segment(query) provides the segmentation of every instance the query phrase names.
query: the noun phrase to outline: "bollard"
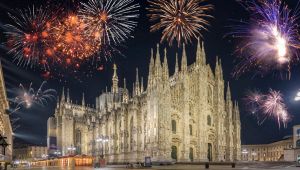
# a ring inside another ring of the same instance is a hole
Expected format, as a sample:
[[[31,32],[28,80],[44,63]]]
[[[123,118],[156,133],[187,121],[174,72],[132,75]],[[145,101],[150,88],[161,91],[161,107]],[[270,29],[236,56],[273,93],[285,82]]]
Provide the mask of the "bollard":
[[[205,163],[205,168],[208,169],[209,169],[209,163]]]
[[[235,166],[235,163],[232,163],[232,168],[235,168],[236,164]]]

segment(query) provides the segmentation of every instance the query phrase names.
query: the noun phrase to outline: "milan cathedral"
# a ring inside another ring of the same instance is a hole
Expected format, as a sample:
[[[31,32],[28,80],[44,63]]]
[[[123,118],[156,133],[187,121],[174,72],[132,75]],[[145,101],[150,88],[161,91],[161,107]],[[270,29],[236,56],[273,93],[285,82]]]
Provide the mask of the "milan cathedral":
[[[150,61],[147,88],[144,87],[143,78],[139,77],[137,69],[136,74],[136,81],[133,85],[132,94],[128,91],[125,78],[123,87],[119,87],[119,79],[116,65],[114,65],[114,73],[112,77],[112,87],[96,98],[96,108],[85,103],[84,94],[81,104],[74,104],[69,97],[69,90],[63,91],[54,116],[48,119],[48,143],[50,151],[58,150],[64,155],[69,155],[71,146],[78,155],[103,156],[109,163],[144,162],[145,157],[151,157],[152,162],[170,162],[174,161],[181,162],[226,161],[240,160],[241,155],[240,122],[239,108],[237,102],[232,102],[229,82],[225,87],[221,62],[218,58],[214,70],[207,64],[203,44],[198,43],[195,62],[191,65],[187,66],[187,56],[184,48],[180,65],[176,56],[175,73],[170,77],[166,49],[162,63],[158,48],[155,55],[153,51]]]

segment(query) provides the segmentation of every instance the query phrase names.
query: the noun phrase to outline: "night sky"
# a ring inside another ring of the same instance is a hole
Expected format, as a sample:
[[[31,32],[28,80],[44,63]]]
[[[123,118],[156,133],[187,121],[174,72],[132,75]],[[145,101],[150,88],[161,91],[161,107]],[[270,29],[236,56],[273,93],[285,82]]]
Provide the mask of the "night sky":
[[[271,73],[263,77],[255,76],[252,71],[237,79],[231,76],[233,68],[236,63],[234,53],[233,55],[234,47],[238,41],[233,41],[229,38],[224,38],[224,35],[229,31],[226,26],[230,25],[232,19],[237,20],[248,17],[247,14],[240,5],[233,0],[209,0],[216,7],[212,13],[215,18],[211,20],[211,25],[208,32],[204,32],[204,37],[205,47],[207,54],[207,60],[214,70],[216,56],[222,59],[225,80],[230,81],[233,99],[239,101],[241,110],[242,144],[249,144],[266,143],[278,140],[287,135],[291,135],[291,127],[296,124],[300,123],[299,107],[300,103],[294,102],[293,99],[296,93],[300,88],[300,66],[294,66],[292,72],[292,76],[290,80],[282,80],[278,76]],[[114,56],[111,60],[106,62],[103,71],[95,71],[94,77],[79,76],[80,80],[72,78],[72,73],[68,78],[60,79],[52,79],[48,80],[47,87],[56,89],[60,95],[63,86],[70,89],[71,100],[80,102],[83,91],[86,97],[86,101],[91,105],[95,103],[95,97],[99,95],[107,86],[111,87],[112,65],[115,62],[118,66],[118,71],[120,82],[126,77],[127,81],[127,87],[132,88],[132,84],[135,80],[135,70],[137,66],[140,72],[140,76],[144,76],[144,82],[147,82],[148,68],[150,57],[150,49],[155,48],[160,39],[160,33],[149,33],[150,23],[148,20],[146,8],[148,4],[146,0],[140,0],[141,8],[139,23],[134,33],[134,38],[127,41],[121,49],[123,56]],[[267,121],[261,126],[257,125],[255,118],[245,112],[243,106],[242,99],[247,89],[259,89],[263,92],[267,92],[270,88],[281,91],[284,95],[289,111],[293,116],[293,120],[289,124],[287,129],[279,128],[274,121]],[[54,114],[56,103],[51,103],[46,107],[34,107],[30,109],[23,109],[18,112],[12,117],[19,117],[20,128],[15,132],[17,141],[29,143],[46,145],[46,123],[48,118]],[[7,55],[5,49],[1,48],[0,53],[4,69],[5,81],[9,99],[14,97],[11,92],[21,83],[27,86],[32,82],[35,88],[39,87],[43,80],[40,72],[35,69],[26,69],[18,67],[12,61],[10,55]],[[29,6],[44,4],[43,0],[1,0],[0,5],[0,25],[11,22],[7,15],[7,11],[19,8],[25,8]],[[173,74],[175,65],[175,52],[181,54],[181,50],[176,48],[168,48],[168,60],[171,74]],[[187,45],[188,63],[190,64],[195,61],[195,46]],[[0,32],[0,41],[5,42],[2,29]],[[294,6],[296,2],[292,0],[287,1],[290,5]],[[167,47],[163,43],[161,47]],[[121,82],[119,86],[124,86]]]

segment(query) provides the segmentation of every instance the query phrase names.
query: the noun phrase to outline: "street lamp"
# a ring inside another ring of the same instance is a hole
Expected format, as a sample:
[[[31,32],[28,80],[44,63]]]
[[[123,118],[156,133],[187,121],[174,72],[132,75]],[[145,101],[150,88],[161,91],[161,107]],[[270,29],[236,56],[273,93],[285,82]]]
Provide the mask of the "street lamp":
[[[70,154],[71,152],[71,156],[75,150],[76,152],[76,147],[72,147],[74,146],[72,144],[70,148],[69,146],[67,149],[69,152]]]
[[[10,144],[9,145],[6,141],[7,137],[3,137],[0,133],[0,147],[1,145],[3,149],[3,153],[2,153],[5,157],[6,152],[5,154],[6,149]]]
[[[54,152],[54,155],[57,157],[62,154],[61,153],[58,149],[57,151]]]
[[[105,157],[104,156],[104,152],[103,154],[104,150],[103,152],[104,148],[104,143],[107,143],[109,141],[109,137],[107,136],[102,136],[98,138],[97,137],[96,142],[101,143],[102,147],[101,145],[101,158]]]

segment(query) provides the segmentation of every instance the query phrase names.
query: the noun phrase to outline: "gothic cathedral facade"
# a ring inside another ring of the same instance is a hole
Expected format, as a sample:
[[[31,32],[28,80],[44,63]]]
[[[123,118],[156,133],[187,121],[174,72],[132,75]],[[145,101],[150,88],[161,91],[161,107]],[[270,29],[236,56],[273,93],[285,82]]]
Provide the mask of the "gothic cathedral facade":
[[[69,90],[65,95],[64,89],[61,98],[57,105],[55,116],[48,119],[48,143],[50,150],[58,150],[64,155],[70,154],[70,147],[75,148],[75,154],[95,156],[104,155],[107,161],[111,163],[138,162],[144,162],[144,157],[151,157],[153,162],[172,162],[231,161],[240,160],[241,149],[239,108],[237,102],[232,102],[229,84],[225,86],[221,62],[218,58],[214,72],[206,62],[206,57],[203,46],[198,43],[195,62],[188,67],[186,53],[184,48],[180,68],[176,57],[175,73],[170,77],[166,51],[162,63],[159,52],[153,53],[150,60],[147,89],[144,88],[143,78],[139,78],[137,69],[136,81],[133,85],[132,95],[127,88],[125,78],[123,88],[119,87],[119,80],[115,64],[111,90],[107,90],[96,98],[96,108],[86,105],[83,94],[82,104],[74,104],[69,97]],[[105,142],[100,140],[106,138]]]

